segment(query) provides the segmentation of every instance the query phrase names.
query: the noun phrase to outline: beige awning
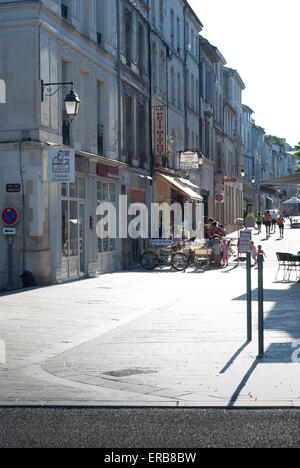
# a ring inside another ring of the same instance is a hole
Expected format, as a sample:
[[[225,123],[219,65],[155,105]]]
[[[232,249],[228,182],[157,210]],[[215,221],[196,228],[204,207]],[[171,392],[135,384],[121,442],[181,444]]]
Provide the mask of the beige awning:
[[[277,178],[272,179],[264,181],[261,184],[264,186],[269,186],[278,187],[296,185],[296,186],[300,185],[300,173],[295,173],[297,174],[292,174],[288,176]]]
[[[165,182],[169,184],[174,189],[179,192],[186,197],[192,200],[195,200],[199,202],[203,202],[203,197],[194,191],[191,187],[186,185],[178,179],[164,174],[159,174],[158,177],[162,178]]]

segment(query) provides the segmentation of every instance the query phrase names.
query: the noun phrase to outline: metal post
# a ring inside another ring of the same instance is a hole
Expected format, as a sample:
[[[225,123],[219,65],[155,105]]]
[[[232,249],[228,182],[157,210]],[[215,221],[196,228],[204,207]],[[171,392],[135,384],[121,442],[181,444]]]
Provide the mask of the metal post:
[[[251,253],[247,251],[247,341],[250,342],[252,341],[252,291],[251,270]]]
[[[264,297],[263,274],[263,263],[264,259],[262,254],[259,254],[258,257],[258,336],[259,350],[258,357],[264,357]]]
[[[13,238],[12,236],[8,236],[8,285],[7,289],[10,290],[14,289],[13,288]]]

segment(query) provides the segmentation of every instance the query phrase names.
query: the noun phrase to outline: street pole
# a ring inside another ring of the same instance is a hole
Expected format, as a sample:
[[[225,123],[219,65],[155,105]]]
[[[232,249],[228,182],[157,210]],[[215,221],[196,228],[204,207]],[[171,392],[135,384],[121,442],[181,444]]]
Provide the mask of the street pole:
[[[247,251],[247,341],[250,342],[252,341],[252,292],[251,271],[251,253]]]
[[[7,289],[10,290],[14,289],[13,288],[13,238],[12,236],[8,236],[8,280],[8,285]]]
[[[264,353],[264,297],[263,274],[263,263],[264,259],[262,254],[259,254],[258,257],[258,345],[259,343],[258,350],[258,357],[263,359]]]

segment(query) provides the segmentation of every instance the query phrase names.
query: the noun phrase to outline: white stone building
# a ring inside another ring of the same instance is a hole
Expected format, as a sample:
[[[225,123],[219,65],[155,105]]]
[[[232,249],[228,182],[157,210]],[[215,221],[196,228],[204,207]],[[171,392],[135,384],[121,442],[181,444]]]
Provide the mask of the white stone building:
[[[126,81],[133,82],[131,72],[140,80],[141,63],[138,71],[136,62],[137,52],[133,51],[130,73],[122,69],[121,56],[118,52],[119,43],[124,46],[117,27],[122,25],[122,5],[118,1],[102,0],[37,1],[0,2],[0,77],[7,82],[7,103],[0,106],[0,176],[1,184],[0,207],[12,206],[18,209],[20,216],[13,248],[14,254],[13,274],[15,287],[22,285],[19,276],[26,270],[32,271],[38,284],[64,281],[114,270],[128,264],[129,253],[120,240],[99,240],[96,235],[96,208],[100,201],[110,201],[117,205],[119,193],[138,198],[140,187],[144,194],[150,184],[138,175],[148,173],[149,155],[137,146],[136,135],[142,130],[136,127],[131,154],[126,153],[127,140],[124,132],[129,122],[124,119],[124,98],[127,72],[130,76]],[[47,160],[49,148],[75,148],[76,156],[76,184],[47,184]],[[79,116],[70,123],[66,117],[63,102],[69,87],[45,86],[43,103],[41,82],[48,83],[72,82],[81,102]],[[138,127],[138,112],[146,112],[145,125],[149,125],[147,95],[143,94],[140,101],[136,96],[140,90],[137,85],[132,115]],[[0,249],[0,287],[6,287],[8,267],[5,248]],[[9,185],[19,185],[20,190],[13,193],[5,189]],[[7,241],[0,231],[0,243],[4,247]],[[134,17],[142,17],[135,8]],[[139,52],[143,56],[147,64],[147,53]],[[146,106],[140,111],[140,104]],[[144,129],[147,146],[147,133]]]

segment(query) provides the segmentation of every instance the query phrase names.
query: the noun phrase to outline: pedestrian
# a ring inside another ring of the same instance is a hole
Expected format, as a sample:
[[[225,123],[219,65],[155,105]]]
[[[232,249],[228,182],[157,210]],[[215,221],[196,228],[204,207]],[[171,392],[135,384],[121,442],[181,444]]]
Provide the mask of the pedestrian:
[[[261,233],[261,229],[263,218],[261,213],[259,212],[257,216],[256,221],[259,233]]]
[[[268,240],[270,237],[270,233],[272,221],[272,217],[269,210],[265,214],[264,219],[263,217],[264,224],[266,228],[266,236]]]
[[[259,255],[263,255],[263,261],[265,261],[266,255],[264,251],[263,250],[261,245],[258,246],[257,255],[257,259]]]
[[[283,216],[281,215],[280,215],[277,220],[277,223],[279,227],[279,230],[281,239],[285,238],[284,237],[284,228],[285,220]]]
[[[211,264],[214,263],[215,267],[215,268],[219,268],[220,266],[222,254],[222,247],[220,243],[220,241],[218,237],[216,237],[215,236],[214,241],[212,248],[211,260]]]
[[[257,250],[253,241],[251,241],[250,244],[250,251],[252,259],[254,259],[255,263],[256,266],[257,264]]]
[[[228,267],[229,263],[229,245],[230,243],[225,240],[227,239],[223,239],[222,248],[222,257],[223,265],[224,267]]]
[[[276,233],[277,220],[275,216],[272,217],[272,223],[271,221],[272,225],[272,232],[273,234]]]

